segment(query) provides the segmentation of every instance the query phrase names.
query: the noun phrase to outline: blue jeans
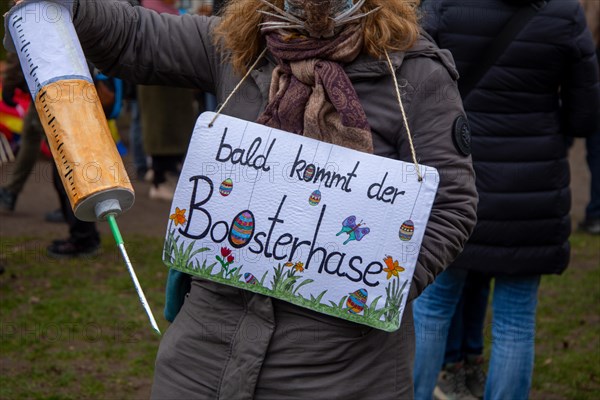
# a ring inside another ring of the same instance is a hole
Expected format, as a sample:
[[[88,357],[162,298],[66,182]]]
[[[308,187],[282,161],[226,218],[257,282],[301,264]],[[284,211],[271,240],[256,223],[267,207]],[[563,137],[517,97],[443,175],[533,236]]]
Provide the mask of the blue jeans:
[[[447,338],[444,361],[444,365],[450,363],[456,363],[465,360],[467,355],[473,355],[477,356],[483,354],[484,340],[483,331],[488,302],[490,282],[490,276],[474,271],[470,271],[467,276],[461,296],[451,321]]]
[[[495,277],[493,297],[492,348],[484,399],[499,399],[524,400],[528,398],[532,377],[534,356],[535,314],[540,276],[528,277]],[[467,271],[454,268],[450,268],[438,276],[434,283],[428,287],[414,303],[413,310],[415,321],[416,345],[414,376],[416,400],[431,399],[439,371],[442,366],[449,327],[467,277]]]

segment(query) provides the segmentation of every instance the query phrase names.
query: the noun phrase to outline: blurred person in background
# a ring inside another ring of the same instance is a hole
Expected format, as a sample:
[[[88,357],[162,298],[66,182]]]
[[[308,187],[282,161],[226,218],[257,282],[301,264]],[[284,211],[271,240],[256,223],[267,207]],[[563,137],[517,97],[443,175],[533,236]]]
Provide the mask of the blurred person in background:
[[[484,399],[525,399],[529,397],[533,368],[537,295],[541,274],[562,274],[569,262],[570,209],[569,168],[567,157],[567,136],[586,136],[598,131],[598,111],[600,107],[600,89],[595,49],[582,9],[577,0],[532,1],[528,0],[480,0],[476,4],[459,0],[427,0],[423,6],[425,28],[441,47],[451,50],[460,74],[459,87],[472,130],[471,146],[479,196],[477,225],[463,252],[414,303],[414,312],[417,343],[415,361],[415,398],[431,400],[443,360],[449,327],[469,271],[479,271],[494,275],[492,335],[492,346]],[[496,56],[491,56],[491,49],[498,50]]]
[[[195,9],[196,14],[205,16],[216,15],[219,11],[222,4],[215,3],[211,0],[198,0],[194,2],[197,3]],[[216,97],[213,93],[203,92],[198,92],[196,96],[198,103],[201,107],[200,108],[206,111],[216,111],[217,107],[217,102]],[[218,8],[213,8],[215,4]]]
[[[46,214],[46,219],[50,222],[66,222],[69,228],[69,235],[66,239],[54,240],[47,248],[47,252],[50,257],[57,258],[86,257],[96,255],[100,249],[100,236],[95,223],[83,221],[76,218],[74,214],[56,166],[51,163],[53,184],[59,199],[60,206],[58,210]],[[29,107],[25,117],[21,147],[15,162],[14,171],[8,184],[0,189],[0,210],[7,211],[14,211],[16,201],[37,161],[40,151],[40,145],[45,135],[33,101]],[[120,103],[115,86],[118,80],[104,76],[89,62],[88,66],[102,104],[106,117],[113,120],[117,118],[120,112]],[[3,101],[9,105],[14,105],[12,98],[17,87],[28,93],[27,83],[23,75],[18,57],[13,52],[7,55],[10,62],[3,78],[3,90],[2,95]],[[140,3],[136,0],[119,0],[135,5]],[[111,124],[116,128],[116,123]]]
[[[138,100],[141,112],[141,126],[145,153],[151,157],[152,174],[150,174],[152,185],[149,193],[150,199],[169,201],[173,200],[177,176],[191,137],[197,114],[194,109],[194,94],[193,90],[175,87],[157,86],[140,86],[138,88]],[[141,5],[157,12],[180,16],[180,10],[175,7],[176,0],[142,0]]]
[[[10,177],[6,185],[0,188],[0,211],[5,212],[10,212],[14,211],[18,197],[21,192],[37,161],[40,154],[40,145],[44,136],[43,129],[34,104],[31,102],[27,110],[24,119],[20,145]],[[27,93],[29,92],[26,81],[23,75],[18,57],[15,53],[7,53],[7,65],[3,75],[2,90],[2,99],[8,106],[15,107],[14,96],[17,88]]]
[[[140,107],[137,96],[137,86],[128,82],[124,82],[124,95],[130,115],[129,138],[129,148],[136,174],[137,180],[143,180],[148,170],[147,156],[144,150],[143,137],[141,123]],[[129,3],[133,6],[140,6],[140,0],[129,0]]]
[[[148,164],[146,154],[144,150],[143,135],[141,123],[141,113],[137,93],[138,89],[136,85],[129,84],[125,82],[125,94],[127,105],[130,115],[129,138],[129,148],[136,174],[137,180],[143,180],[148,172]]]
[[[66,193],[55,165],[52,162],[51,166],[53,173],[53,184],[59,197],[60,209],[58,213],[61,221],[66,221],[69,226],[69,238],[62,240],[54,240],[47,248],[48,255],[55,258],[86,256],[96,255],[100,247],[100,238],[95,223],[81,221],[76,218],[72,210]],[[29,106],[25,118],[21,145],[21,149],[17,155],[14,168],[9,181],[5,187],[0,188],[0,209],[11,212],[14,210],[18,195],[20,194],[38,159],[40,152],[40,145],[45,135],[33,101]],[[18,57],[13,53],[8,53],[9,66],[4,75],[3,101],[9,105],[14,104],[12,99],[17,88],[29,92],[25,78],[22,73]],[[54,215],[55,211],[48,214]]]

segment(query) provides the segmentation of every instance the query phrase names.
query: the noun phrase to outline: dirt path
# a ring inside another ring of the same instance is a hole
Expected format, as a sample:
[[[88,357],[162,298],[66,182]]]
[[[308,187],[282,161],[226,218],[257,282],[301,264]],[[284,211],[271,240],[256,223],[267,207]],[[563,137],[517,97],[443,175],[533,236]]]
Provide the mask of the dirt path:
[[[51,170],[49,161],[39,160],[18,201],[16,209],[13,213],[0,215],[0,237],[17,236],[46,237],[50,240],[68,235],[66,225],[44,222],[44,213],[58,208],[58,199],[53,187],[51,177]],[[132,180],[136,191],[136,202],[133,208],[119,218],[119,224],[126,240],[126,236],[138,234],[164,236],[170,205],[162,202],[153,201],[148,198],[149,184],[142,181]],[[589,173],[585,159],[585,149],[583,140],[577,140],[570,154],[573,198],[572,215],[575,223],[582,219],[589,196]],[[5,185],[12,171],[13,164],[0,167],[0,185]],[[104,233],[110,233],[106,223],[98,223],[99,230]],[[130,165],[126,158],[126,165]]]
[[[50,161],[46,160],[39,160],[24,189],[19,197],[15,211],[11,213],[0,214],[0,237],[17,236],[47,237],[49,240],[68,236],[66,224],[47,223],[44,219],[45,213],[59,207],[58,198],[52,183],[52,171]],[[148,198],[149,184],[145,182],[132,179],[136,174],[130,173],[136,193],[136,201],[131,210],[119,217],[119,224],[126,241],[126,236],[135,234],[163,236],[165,234],[170,204],[163,202],[153,201]],[[0,185],[5,185],[12,171],[13,164],[0,168]],[[107,223],[98,223],[99,230],[103,233],[110,233]]]

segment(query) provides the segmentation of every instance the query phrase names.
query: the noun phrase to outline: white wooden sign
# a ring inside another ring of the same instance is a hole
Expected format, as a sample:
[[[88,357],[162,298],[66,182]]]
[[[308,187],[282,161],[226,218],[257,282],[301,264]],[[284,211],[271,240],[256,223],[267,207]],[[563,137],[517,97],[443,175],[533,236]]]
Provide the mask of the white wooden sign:
[[[215,114],[205,113],[198,119],[172,204],[163,258],[167,266],[192,275],[270,296],[323,313],[388,331],[398,330],[439,179],[437,171],[432,167],[420,166],[424,180],[420,183],[413,164],[362,153],[238,119],[221,115],[212,127],[207,127]]]

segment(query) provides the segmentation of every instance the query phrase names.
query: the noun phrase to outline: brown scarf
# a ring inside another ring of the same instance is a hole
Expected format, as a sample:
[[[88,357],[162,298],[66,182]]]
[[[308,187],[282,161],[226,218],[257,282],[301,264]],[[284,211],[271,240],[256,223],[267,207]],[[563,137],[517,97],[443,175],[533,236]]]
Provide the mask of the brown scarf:
[[[371,132],[366,115],[353,86],[340,63],[347,63],[353,61],[361,51],[363,42],[363,24],[351,24],[333,39],[318,39],[289,35],[283,37],[280,33],[270,32],[266,36],[268,50],[277,58],[279,64],[273,71],[268,105],[257,122],[274,128],[288,131],[326,142],[369,153],[373,153],[373,146]]]

